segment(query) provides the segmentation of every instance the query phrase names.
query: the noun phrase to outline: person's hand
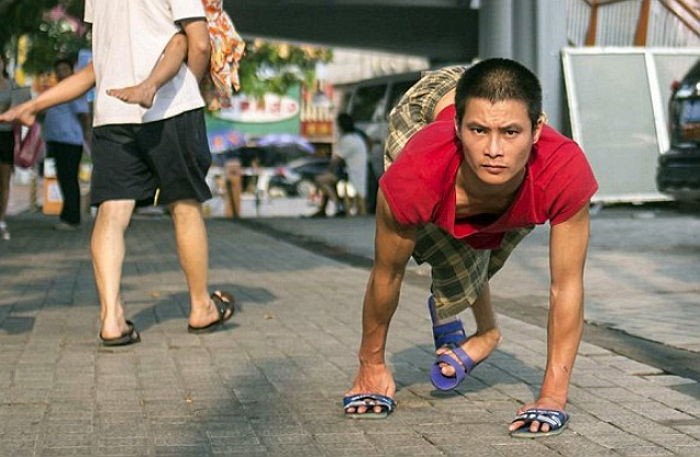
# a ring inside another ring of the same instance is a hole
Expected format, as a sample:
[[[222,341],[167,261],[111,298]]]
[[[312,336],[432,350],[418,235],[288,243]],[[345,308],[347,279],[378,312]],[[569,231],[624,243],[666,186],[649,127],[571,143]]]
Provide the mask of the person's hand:
[[[566,404],[551,397],[542,396],[536,401],[524,405],[517,410],[516,415],[519,415],[530,409],[554,410],[563,412]],[[546,432],[550,431],[550,425],[546,423],[541,424],[539,421],[533,421],[530,425],[530,432],[535,433],[539,431],[547,433]],[[509,425],[509,431],[514,431],[525,425],[525,421],[517,421]]]
[[[0,122],[4,122],[9,123],[18,122],[29,127],[35,123],[37,111],[33,101],[28,101],[10,109],[5,112],[0,114]]]
[[[396,391],[394,380],[390,371],[385,364],[373,364],[361,363],[355,380],[351,389],[346,392],[344,396],[366,393],[379,394],[384,395],[393,399]],[[363,414],[367,412],[368,407],[360,406],[356,412],[352,407],[346,412],[350,413]],[[374,406],[375,413],[380,413],[382,408],[379,406]]]

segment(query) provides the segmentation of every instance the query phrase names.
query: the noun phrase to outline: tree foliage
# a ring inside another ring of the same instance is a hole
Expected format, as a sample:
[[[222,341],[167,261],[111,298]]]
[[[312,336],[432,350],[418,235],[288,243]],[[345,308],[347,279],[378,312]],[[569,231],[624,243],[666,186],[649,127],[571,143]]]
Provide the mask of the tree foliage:
[[[84,0],[0,0],[0,15],[2,22],[0,29],[0,44],[4,52],[16,55],[19,36],[25,36],[29,39],[24,71],[29,74],[37,74],[50,70],[57,57],[75,57],[80,48],[90,48],[89,35],[79,28],[70,19],[50,17],[47,13],[57,6],[61,6],[68,15],[81,19],[83,14]],[[318,62],[329,62],[333,53],[327,48],[294,45],[255,40],[247,45],[245,55],[240,63],[239,72],[243,92],[251,96],[260,98],[266,93],[286,94],[290,87],[301,82],[310,88],[314,87],[315,77],[315,67]]]
[[[27,58],[24,68],[25,72],[32,74],[40,73],[51,69],[53,63],[57,57],[75,57],[79,49],[89,47],[89,37],[74,22],[64,18],[49,17],[47,13],[57,6],[61,6],[67,14],[79,19],[82,17],[84,4],[83,0],[0,0],[0,15],[3,19],[0,29],[0,42],[3,52],[16,56],[19,37],[26,36],[28,40]]]
[[[239,71],[241,82],[241,91],[250,96],[260,98],[266,93],[285,94],[293,84],[304,83],[308,87],[314,87],[316,64],[320,62],[325,63],[330,61],[332,57],[332,50],[325,48],[306,46],[298,46],[285,43],[276,43],[260,40],[256,40],[247,45],[245,54],[240,63]]]

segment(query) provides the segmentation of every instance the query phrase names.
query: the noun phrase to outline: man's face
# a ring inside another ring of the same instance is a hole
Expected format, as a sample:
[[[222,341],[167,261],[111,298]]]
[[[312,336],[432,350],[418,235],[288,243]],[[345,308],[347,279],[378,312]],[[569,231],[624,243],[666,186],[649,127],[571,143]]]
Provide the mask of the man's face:
[[[533,145],[538,140],[543,123],[539,121],[533,130],[525,103],[518,100],[509,100],[492,103],[487,99],[479,98],[468,99],[461,125],[455,127],[461,142],[466,164],[474,175],[485,184],[497,186],[522,177]]]
[[[73,70],[71,66],[66,63],[60,62],[55,68],[55,73],[58,80],[59,81],[63,80],[69,76],[73,73]]]

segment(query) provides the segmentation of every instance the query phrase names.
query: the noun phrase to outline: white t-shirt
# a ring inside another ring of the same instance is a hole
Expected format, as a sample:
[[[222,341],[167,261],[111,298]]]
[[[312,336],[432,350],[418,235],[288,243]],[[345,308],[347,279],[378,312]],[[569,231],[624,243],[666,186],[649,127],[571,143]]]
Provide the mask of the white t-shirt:
[[[180,20],[206,17],[201,0],[85,0],[85,21],[92,24],[93,63],[96,77],[96,89],[93,125],[97,126],[110,124],[145,123],[169,118],[204,105],[196,78],[183,62],[177,75],[158,90],[153,105],[149,110],[135,104],[129,104],[106,94],[107,89],[127,87],[144,81],[160,58],[168,42],[181,29],[176,22]]]
[[[349,180],[357,192],[361,197],[365,197],[367,189],[367,165],[368,153],[366,143],[363,137],[359,133],[354,133],[343,134],[340,138],[336,150],[336,154],[344,159]]]

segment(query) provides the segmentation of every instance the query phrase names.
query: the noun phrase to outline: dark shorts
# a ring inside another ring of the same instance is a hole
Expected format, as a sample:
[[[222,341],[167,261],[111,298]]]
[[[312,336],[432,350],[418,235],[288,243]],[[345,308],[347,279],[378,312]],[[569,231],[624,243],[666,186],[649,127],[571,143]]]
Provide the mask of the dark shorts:
[[[206,201],[212,196],[205,179],[211,160],[202,108],[160,121],[142,124],[120,124],[101,126],[93,130],[92,156],[93,166],[91,185],[91,204],[96,205],[111,200],[134,200],[139,204],[153,204],[156,190],[160,188],[157,204],[165,205],[184,200]]]
[[[0,163],[8,164],[12,165],[14,162],[14,137],[12,131],[0,131]]]

